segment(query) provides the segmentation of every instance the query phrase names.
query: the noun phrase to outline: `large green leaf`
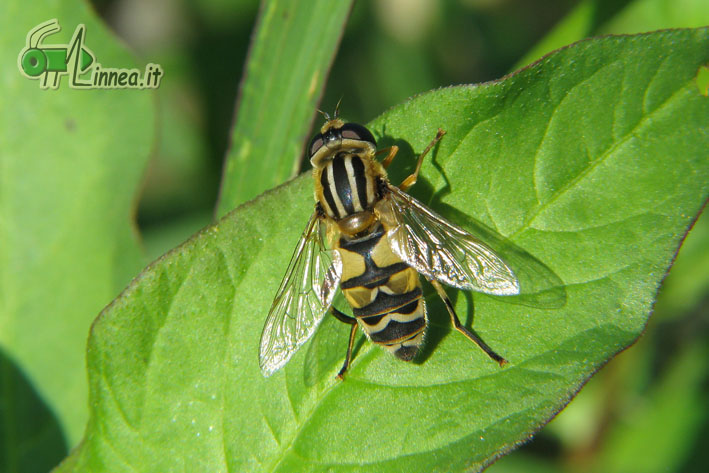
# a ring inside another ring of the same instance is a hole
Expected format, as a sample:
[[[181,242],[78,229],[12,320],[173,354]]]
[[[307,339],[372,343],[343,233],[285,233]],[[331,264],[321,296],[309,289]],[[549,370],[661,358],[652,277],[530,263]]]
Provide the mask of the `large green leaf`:
[[[64,456],[52,456],[58,445],[71,446],[80,440],[88,418],[85,345],[91,323],[97,312],[118,294],[143,263],[131,225],[133,201],[152,141],[153,121],[150,90],[70,90],[65,76],[57,90],[41,90],[38,82],[22,76],[17,66],[19,53],[25,46],[27,33],[37,25],[55,17],[63,31],[46,37],[41,45],[68,44],[78,23],[86,24],[86,44],[104,67],[135,68],[135,61],[82,2],[36,2],[29,4],[13,0],[0,3],[0,111],[0,307],[0,429],[3,433],[0,471],[45,471]]]
[[[243,202],[294,176],[300,168],[300,158],[317,102],[321,94],[326,76],[339,42],[352,1],[333,2],[329,0],[303,1],[264,0],[248,58],[244,80],[240,89],[239,105],[232,137],[232,146],[225,163],[217,214],[221,216]]]
[[[505,236],[531,258],[537,258],[564,281],[566,300],[562,307],[475,294],[475,330],[511,362],[502,369],[450,327],[442,304],[429,296],[431,326],[425,358],[414,365],[402,363],[365,341],[359,343],[351,370],[343,383],[334,379],[345,351],[348,328],[329,317],[284,370],[265,380],[258,369],[258,341],[264,318],[297,239],[313,207],[310,177],[306,175],[245,205],[147,268],[96,320],[88,345],[92,413],[84,443],[59,471],[361,471],[433,471],[477,470],[527,438],[565,405],[599,366],[637,339],[647,321],[656,292],[687,229],[708,195],[709,103],[693,83],[699,66],[709,61],[709,30],[701,29],[591,40],[569,47],[498,83],[444,89],[421,95],[385,113],[370,125],[382,145],[397,143],[403,149],[394,164],[397,182],[440,126],[449,132],[424,166],[413,194],[450,216],[469,215]],[[470,297],[458,293],[454,304],[464,318],[471,319]]]

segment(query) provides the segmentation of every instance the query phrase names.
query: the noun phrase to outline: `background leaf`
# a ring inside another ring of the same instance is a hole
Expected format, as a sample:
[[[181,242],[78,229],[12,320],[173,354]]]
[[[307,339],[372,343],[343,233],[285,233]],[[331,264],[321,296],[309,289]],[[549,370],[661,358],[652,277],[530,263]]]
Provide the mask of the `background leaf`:
[[[667,0],[582,0],[566,17],[555,26],[553,30],[518,61],[514,69],[521,67],[556,49],[590,36],[613,34],[631,34],[670,28],[700,27],[709,24],[709,10],[704,0],[683,0],[679,1]]]
[[[455,87],[424,94],[384,114],[370,125],[382,144],[401,144],[395,180],[404,175],[439,126],[449,131],[436,153],[426,164],[413,194],[427,202],[444,204],[475,217],[548,265],[566,284],[567,304],[559,310],[538,309],[506,303],[504,299],[475,295],[475,329],[512,363],[502,370],[466,340],[450,331],[441,303],[430,300],[433,349],[421,364],[403,364],[367,343],[361,345],[346,381],[334,381],[347,330],[328,319],[310,343],[328,353],[319,357],[309,348],[300,351],[283,372],[264,380],[257,363],[258,340],[267,309],[298,236],[312,208],[310,178],[306,175],[240,208],[146,269],[96,321],[88,344],[92,415],[83,445],[58,471],[150,471],[357,470],[363,465],[374,471],[446,471],[478,469],[526,438],[565,405],[594,371],[637,338],[646,324],[655,293],[686,230],[707,197],[707,101],[692,82],[700,66],[709,60],[709,31],[702,29],[587,41],[561,51],[503,81],[476,87]],[[331,366],[317,378],[307,372],[311,357]],[[456,309],[470,318],[467,296],[456,295]]]
[[[217,214],[221,216],[238,205],[257,196],[264,191],[295,176],[300,168],[301,157],[315,108],[322,92],[326,77],[353,1],[287,1],[268,0],[263,2],[240,92],[239,106],[232,138],[232,147],[225,162]]]
[[[130,68],[138,66],[89,9],[80,3],[33,2],[8,1],[0,3],[0,90],[0,229],[0,320],[1,418],[4,444],[1,471],[49,469],[80,439],[88,419],[85,362],[85,342],[94,316],[120,291],[143,264],[131,222],[135,195],[149,152],[154,122],[150,91],[70,90],[65,76],[58,90],[41,90],[37,81],[29,80],[20,74],[16,62],[29,31],[41,22],[57,17],[62,31],[46,38],[44,44],[68,43],[78,23],[86,24],[86,44],[104,66]]]

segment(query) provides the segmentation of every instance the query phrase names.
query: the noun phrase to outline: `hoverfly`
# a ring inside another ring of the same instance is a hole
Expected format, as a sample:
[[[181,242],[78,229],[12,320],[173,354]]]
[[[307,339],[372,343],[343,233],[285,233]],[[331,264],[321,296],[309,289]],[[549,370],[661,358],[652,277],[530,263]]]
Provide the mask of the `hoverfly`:
[[[267,377],[286,364],[300,346],[309,339],[328,311],[341,321],[351,325],[348,349],[338,378],[342,378],[349,366],[357,327],[361,328],[368,338],[403,360],[410,361],[417,355],[422,344],[428,320],[419,274],[430,282],[444,302],[455,328],[485,351],[489,357],[503,365],[506,361],[473,333],[462,325],[441,283],[457,288],[497,295],[519,295],[519,282],[511,268],[487,245],[461,228],[447,221],[405,192],[416,183],[423,158],[446,133],[441,129],[418,158],[415,171],[397,187],[389,183],[385,169],[390,165],[399,150],[396,145],[378,152],[373,134],[362,125],[346,122],[338,118],[337,108],[333,119],[323,112],[326,122],[312,140],[308,148],[315,185],[315,209],[299,241],[266,320],[260,343],[260,368]],[[339,287],[354,313],[350,316],[333,307],[333,300]],[[388,153],[380,163],[375,157],[381,153]]]

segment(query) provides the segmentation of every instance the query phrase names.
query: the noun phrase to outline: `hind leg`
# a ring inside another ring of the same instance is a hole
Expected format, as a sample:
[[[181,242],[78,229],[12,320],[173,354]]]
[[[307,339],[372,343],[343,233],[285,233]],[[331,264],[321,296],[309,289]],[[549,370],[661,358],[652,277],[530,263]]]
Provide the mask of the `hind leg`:
[[[479,337],[462,325],[455,311],[451,302],[441,284],[434,280],[428,280],[430,282],[444,302],[449,313],[454,327],[467,338],[477,344],[487,355],[501,366],[503,366],[509,362],[493,350]]]

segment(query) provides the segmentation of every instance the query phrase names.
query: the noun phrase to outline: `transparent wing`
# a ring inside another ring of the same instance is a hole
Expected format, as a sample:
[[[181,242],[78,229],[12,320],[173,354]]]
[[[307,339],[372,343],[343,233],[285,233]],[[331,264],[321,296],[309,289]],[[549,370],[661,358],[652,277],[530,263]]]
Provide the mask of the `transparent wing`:
[[[323,240],[322,220],[316,211],[311,217],[294,253],[266,320],[260,343],[259,364],[264,375],[268,376],[285,365],[302,344],[310,338],[330,307],[340,281],[343,266],[338,252],[326,250]]]
[[[394,252],[408,264],[427,277],[457,288],[476,291],[496,295],[515,295],[520,293],[519,283],[512,269],[486,244],[461,228],[449,222],[412,197],[395,187],[390,186],[390,191],[381,203],[381,212],[387,214],[382,218],[391,220],[392,227],[387,233]]]

